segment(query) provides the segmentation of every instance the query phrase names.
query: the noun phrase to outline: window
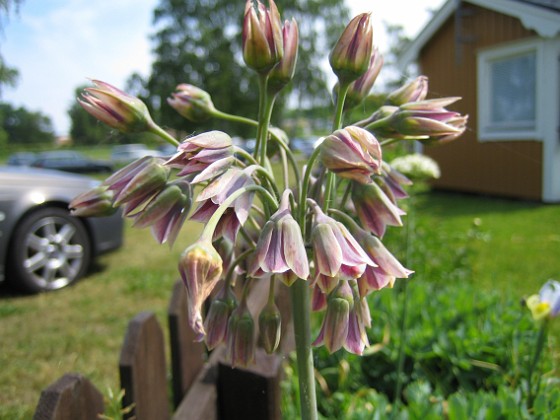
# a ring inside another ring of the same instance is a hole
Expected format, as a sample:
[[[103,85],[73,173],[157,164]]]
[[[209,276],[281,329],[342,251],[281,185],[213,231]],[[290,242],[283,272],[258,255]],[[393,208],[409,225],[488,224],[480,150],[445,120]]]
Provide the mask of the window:
[[[539,95],[539,59],[541,54],[538,42],[533,41],[485,50],[478,54],[478,99],[479,121],[479,139],[487,140],[539,139],[539,107],[537,99]]]

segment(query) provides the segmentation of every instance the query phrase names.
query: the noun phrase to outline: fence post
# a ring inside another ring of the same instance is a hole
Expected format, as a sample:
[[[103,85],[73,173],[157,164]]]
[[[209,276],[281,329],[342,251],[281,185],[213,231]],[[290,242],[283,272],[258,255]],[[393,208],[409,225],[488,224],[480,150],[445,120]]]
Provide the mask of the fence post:
[[[41,395],[33,419],[36,420],[98,420],[98,415],[104,413],[103,396],[89,380],[81,375],[73,373],[67,373],[41,392]]]
[[[178,407],[184,397],[191,386],[194,380],[203,367],[205,354],[206,355],[204,343],[200,342],[195,342],[195,335],[188,323],[186,291],[181,279],[174,284],[173,290],[168,309],[169,338],[170,340],[173,398],[175,408]]]
[[[124,408],[134,405],[131,411],[124,418],[133,418],[137,420],[168,419],[170,415],[167,393],[166,368],[163,332],[154,314],[149,312],[142,312],[130,321],[120,355],[119,367],[121,386],[125,391],[122,404]]]

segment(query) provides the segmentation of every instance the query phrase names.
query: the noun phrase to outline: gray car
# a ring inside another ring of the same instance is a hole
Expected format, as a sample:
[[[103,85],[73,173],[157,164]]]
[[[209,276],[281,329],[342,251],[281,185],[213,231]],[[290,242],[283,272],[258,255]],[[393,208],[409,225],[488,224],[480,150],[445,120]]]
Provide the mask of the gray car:
[[[88,177],[56,171],[30,168],[0,166],[0,281],[6,280],[11,284],[29,292],[38,292],[59,289],[72,283],[85,274],[93,258],[98,254],[115,249],[121,246],[123,238],[123,222],[119,212],[112,216],[100,218],[78,218],[69,215],[68,203],[77,195],[94,187],[98,182]]]

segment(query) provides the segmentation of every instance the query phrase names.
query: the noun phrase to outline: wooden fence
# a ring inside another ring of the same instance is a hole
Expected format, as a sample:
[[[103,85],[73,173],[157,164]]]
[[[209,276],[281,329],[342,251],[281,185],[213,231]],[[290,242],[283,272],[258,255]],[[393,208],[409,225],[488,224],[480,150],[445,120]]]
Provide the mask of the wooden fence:
[[[141,420],[188,420],[280,419],[280,383],[282,376],[282,355],[294,348],[287,287],[279,288],[276,301],[283,315],[283,337],[279,354],[268,355],[259,347],[256,352],[255,364],[247,368],[232,368],[225,359],[225,347],[218,347],[208,355],[203,344],[194,342],[194,335],[187,322],[186,291],[179,280],[174,286],[168,309],[171,385],[169,387],[165,345],[163,331],[154,314],[149,312],[141,312],[129,322],[119,360],[120,385],[125,392],[122,403],[123,408],[133,407],[123,418]],[[68,373],[42,391],[34,416],[35,420],[96,420],[104,412],[103,396],[89,380],[80,374]],[[255,318],[266,302],[268,291],[268,282],[255,282],[249,301],[249,309]],[[170,387],[172,391],[172,398],[167,394]]]

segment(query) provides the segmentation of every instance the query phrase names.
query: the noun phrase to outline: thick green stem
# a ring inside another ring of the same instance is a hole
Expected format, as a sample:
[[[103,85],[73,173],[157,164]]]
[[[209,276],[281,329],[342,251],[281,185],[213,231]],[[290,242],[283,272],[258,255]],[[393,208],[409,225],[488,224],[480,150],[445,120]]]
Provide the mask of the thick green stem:
[[[229,121],[234,122],[240,123],[256,127],[258,126],[258,122],[252,119],[222,112],[218,110],[215,110],[210,114],[214,117]]]
[[[535,346],[535,350],[528,371],[528,385],[527,408],[532,409],[534,401],[537,396],[539,392],[540,382],[540,376],[537,384],[536,388],[533,392],[533,384],[532,380],[539,363],[542,352],[546,341],[548,326],[548,319],[543,320]]]
[[[310,317],[310,306],[309,287],[305,280],[299,279],[291,286],[292,298],[292,307],[298,371],[298,376],[300,391],[301,420],[315,420],[318,418],[315,387],[313,354],[311,344]]]

